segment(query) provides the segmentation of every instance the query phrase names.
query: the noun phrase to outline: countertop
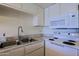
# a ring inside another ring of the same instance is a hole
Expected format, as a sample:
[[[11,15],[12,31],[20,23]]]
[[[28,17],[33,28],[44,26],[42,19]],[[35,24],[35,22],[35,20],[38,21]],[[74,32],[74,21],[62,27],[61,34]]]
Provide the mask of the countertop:
[[[44,39],[52,44],[55,44],[61,46],[65,46],[77,49],[79,49],[79,41],[75,43],[77,45],[68,45],[63,43],[64,41],[68,41],[67,40],[61,39],[56,39],[53,41],[52,41],[48,39],[52,37],[50,36],[47,36],[43,37]]]
[[[35,43],[40,42],[44,40],[50,42],[51,44],[55,44],[61,46],[65,46],[77,49],[79,49],[79,41],[75,43],[77,44],[73,46],[71,45],[63,44],[62,42],[67,40],[61,39],[56,39],[55,41],[51,41],[48,39],[53,37],[51,36],[41,36],[33,35],[33,38],[37,40],[37,41],[29,43],[24,43],[20,45],[15,45],[9,46],[2,48],[0,48],[0,54],[2,52],[6,52],[12,49],[15,49],[21,47],[25,45],[27,45],[27,46]]]
[[[16,45],[16,44],[11,46],[3,47],[5,48],[0,48],[0,53],[6,52],[11,50],[14,49],[26,46],[31,45],[42,41],[44,40],[35,40],[37,41],[27,43],[23,43],[20,45]],[[40,39],[39,37],[38,39]]]

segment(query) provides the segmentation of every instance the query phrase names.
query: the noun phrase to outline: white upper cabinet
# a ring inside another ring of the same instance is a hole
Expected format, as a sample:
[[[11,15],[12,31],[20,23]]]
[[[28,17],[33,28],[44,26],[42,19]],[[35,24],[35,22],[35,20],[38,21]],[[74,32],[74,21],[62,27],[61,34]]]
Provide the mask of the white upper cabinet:
[[[73,13],[78,12],[78,4],[76,3],[61,3],[60,6],[60,11],[61,15],[63,15],[69,13]]]
[[[37,6],[35,4],[29,3],[2,3],[1,5],[7,6],[8,7],[13,8],[17,10],[23,11],[23,12],[35,15],[37,12]]]
[[[52,28],[65,28],[66,26],[65,20],[65,16],[63,16],[59,17],[51,18],[49,22],[49,27]]]
[[[22,5],[22,9],[23,11],[31,14],[36,15],[37,11],[37,6],[31,3],[23,3]]]
[[[60,4],[57,4],[53,5],[49,7],[48,8],[48,12],[47,10],[48,14],[48,17],[51,18],[55,17],[60,16]]]
[[[60,4],[55,4],[51,6],[49,6],[49,7],[45,9],[45,25],[47,26],[51,26],[49,25],[51,20],[53,21],[54,19],[53,18],[60,16]]]
[[[79,28],[78,17],[78,13],[68,13],[65,18],[66,28]]]
[[[44,26],[44,10],[42,8],[38,7],[37,6],[37,11],[34,17],[33,18],[33,26],[40,27]],[[35,10],[35,9],[34,8],[34,10]]]
[[[49,7],[45,9],[45,25],[51,27],[52,28],[56,28],[60,26],[58,25],[57,25],[59,21],[62,22],[62,20],[60,19],[58,19],[60,15],[60,4],[58,3],[59,4],[55,4],[51,6],[49,6]],[[56,23],[57,23],[57,24],[56,25]]]
[[[79,28],[78,24],[79,26],[78,21],[78,4],[76,3],[61,3],[60,6],[61,15],[66,15],[65,18],[66,28]]]
[[[38,7],[37,6],[37,10],[38,22],[38,26],[44,26],[44,10],[42,8]]]
[[[33,19],[33,26],[43,26],[44,24],[43,13],[43,9],[36,5],[32,3],[23,3],[22,6],[22,10],[27,13],[32,14],[34,16]],[[34,23],[35,23],[35,24],[34,25]]]
[[[53,28],[79,28],[79,26],[78,21],[79,23],[78,16],[78,4],[76,3],[64,3],[58,4],[59,3],[56,4],[51,6],[45,9],[45,15],[46,13],[45,18],[45,25],[47,25]],[[62,18],[62,16],[63,16],[63,17]]]
[[[49,16],[48,8],[46,8],[44,12],[45,14],[45,25],[48,26],[49,24],[49,19],[48,14]]]

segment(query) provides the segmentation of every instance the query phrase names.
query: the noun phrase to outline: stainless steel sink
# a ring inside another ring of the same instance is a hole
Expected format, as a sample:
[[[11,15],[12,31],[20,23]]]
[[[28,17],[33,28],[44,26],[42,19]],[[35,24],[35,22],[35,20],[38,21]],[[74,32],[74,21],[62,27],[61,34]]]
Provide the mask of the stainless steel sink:
[[[27,38],[24,38],[20,41],[24,43],[25,43],[37,41],[38,40],[36,40],[32,38],[31,39]]]
[[[36,41],[38,41],[32,38],[29,39],[27,36],[26,38],[24,37],[23,36],[19,42],[14,41],[10,42],[12,41],[8,42],[8,41],[1,44],[0,47],[1,48],[3,48],[9,46],[16,45],[20,45],[24,43],[30,43]],[[18,39],[17,38],[17,40],[18,40]]]

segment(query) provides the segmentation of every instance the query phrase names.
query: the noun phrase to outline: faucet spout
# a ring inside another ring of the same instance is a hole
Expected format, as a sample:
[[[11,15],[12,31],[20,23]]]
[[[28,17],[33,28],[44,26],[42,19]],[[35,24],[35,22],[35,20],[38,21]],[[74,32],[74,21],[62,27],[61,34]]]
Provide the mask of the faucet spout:
[[[20,42],[21,37],[20,36],[20,31],[23,32],[23,30],[22,26],[18,26],[18,38]]]

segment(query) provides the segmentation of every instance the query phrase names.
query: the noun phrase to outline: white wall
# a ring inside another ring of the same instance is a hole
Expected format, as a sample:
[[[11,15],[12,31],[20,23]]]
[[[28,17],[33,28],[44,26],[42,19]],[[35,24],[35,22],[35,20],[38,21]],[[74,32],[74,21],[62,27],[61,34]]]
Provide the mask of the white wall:
[[[32,24],[33,26],[32,20],[33,22],[33,16],[28,14],[18,14],[20,13],[16,14],[15,15],[16,11],[15,13],[13,12],[7,11],[6,13],[4,10],[0,10],[0,33],[4,33],[5,31],[7,37],[8,36],[16,36],[18,31],[18,27],[19,25],[23,26],[24,32],[23,34],[29,35],[30,34],[40,34],[41,32],[40,33],[41,29],[42,28],[33,27]]]

